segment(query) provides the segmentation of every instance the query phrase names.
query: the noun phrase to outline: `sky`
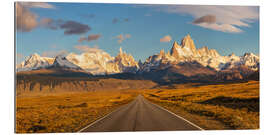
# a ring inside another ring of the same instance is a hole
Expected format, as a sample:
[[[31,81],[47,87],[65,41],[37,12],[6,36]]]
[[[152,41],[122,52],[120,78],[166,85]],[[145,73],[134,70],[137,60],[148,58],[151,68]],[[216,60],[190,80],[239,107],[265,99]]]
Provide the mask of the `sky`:
[[[112,56],[116,56],[121,46],[124,52],[131,53],[136,60],[144,60],[163,49],[167,52],[171,48],[174,41],[181,43],[181,39],[188,34],[190,34],[197,48],[207,46],[211,49],[215,49],[222,55],[227,55],[234,53],[239,56],[243,55],[246,51],[259,55],[259,7],[253,6],[214,6],[192,5],[146,5],[124,4],[109,4],[87,3],[52,3],[30,2],[16,3],[16,41],[17,63],[23,61],[25,57],[35,53],[45,57],[53,57],[60,54],[66,54],[73,52],[78,54],[89,51],[98,51],[102,50],[108,53]]]

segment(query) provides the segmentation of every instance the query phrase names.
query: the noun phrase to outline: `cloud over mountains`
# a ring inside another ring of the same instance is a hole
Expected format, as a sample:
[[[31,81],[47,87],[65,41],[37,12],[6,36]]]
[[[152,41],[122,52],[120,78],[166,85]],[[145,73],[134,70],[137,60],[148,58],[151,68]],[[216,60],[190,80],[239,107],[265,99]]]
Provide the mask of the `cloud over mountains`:
[[[199,5],[195,5],[197,6],[191,5],[144,5],[144,7],[150,7],[157,11],[161,12],[159,11],[170,13],[178,14],[182,16],[185,15],[189,15],[193,17],[194,19],[192,23],[193,24],[202,27],[218,31],[226,32],[231,33],[239,33],[244,31],[240,28],[246,27],[250,27],[250,23],[252,23],[258,20],[259,18],[259,11],[258,7],[254,6],[221,6]]]
[[[79,37],[81,38],[77,41],[79,42],[88,41],[89,42],[94,40],[98,40],[101,36],[100,34],[91,34],[86,37]]]
[[[64,30],[64,34],[67,35],[78,34],[82,34],[87,32],[92,29],[87,24],[83,24],[75,21],[69,20],[65,21],[61,19],[55,20],[51,18],[41,18],[39,22],[38,20],[39,16],[35,13],[31,11],[30,12],[30,8],[39,8],[52,9],[56,8],[52,5],[47,3],[41,2],[17,2],[16,5],[16,26],[19,31],[24,32],[29,32],[38,27],[48,28],[54,30],[60,29]]]
[[[170,42],[172,39],[170,35],[168,35],[164,36],[164,37],[160,39],[160,42]]]
[[[81,52],[91,52],[95,53],[96,52],[100,52],[104,50],[99,49],[97,45],[95,45],[92,47],[91,47],[87,45],[75,45],[74,48]]]
[[[119,39],[116,41],[120,44],[125,40],[132,37],[131,36],[130,34],[121,34],[119,35],[118,35],[114,38]]]
[[[19,31],[28,32],[35,28],[38,24],[37,19],[37,15],[33,13],[27,8],[26,8],[19,3],[16,3],[16,26]]]

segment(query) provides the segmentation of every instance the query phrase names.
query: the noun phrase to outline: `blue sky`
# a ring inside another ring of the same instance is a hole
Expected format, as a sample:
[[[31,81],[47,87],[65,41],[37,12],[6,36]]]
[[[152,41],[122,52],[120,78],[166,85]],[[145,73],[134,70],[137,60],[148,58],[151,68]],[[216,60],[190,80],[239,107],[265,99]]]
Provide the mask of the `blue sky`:
[[[120,45],[126,53],[131,53],[136,60],[144,60],[149,56],[159,52],[162,49],[169,51],[174,41],[180,42],[185,35],[190,34],[197,48],[204,46],[208,46],[208,48],[215,49],[222,55],[227,55],[233,52],[237,55],[242,55],[246,52],[251,52],[259,55],[259,11],[258,7],[242,7],[224,6],[168,5],[141,5],[119,4],[63,3],[17,3],[17,23],[16,48],[18,56],[18,62],[22,61],[24,57],[34,53],[51,57],[63,52],[71,52],[80,53],[90,48],[101,49],[113,56],[117,55]],[[167,39],[161,40],[164,36],[171,37]],[[77,41],[81,38],[81,42]]]

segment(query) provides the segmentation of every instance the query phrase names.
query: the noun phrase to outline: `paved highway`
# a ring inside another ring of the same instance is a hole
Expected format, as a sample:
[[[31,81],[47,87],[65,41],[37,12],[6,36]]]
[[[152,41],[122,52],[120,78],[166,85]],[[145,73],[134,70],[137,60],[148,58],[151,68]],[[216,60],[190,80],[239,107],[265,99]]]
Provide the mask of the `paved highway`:
[[[165,109],[146,100],[143,96],[139,95],[134,101],[117,109],[111,113],[96,121],[82,129],[78,132],[106,132],[127,131],[162,131],[185,130],[203,130],[203,129],[183,118]]]

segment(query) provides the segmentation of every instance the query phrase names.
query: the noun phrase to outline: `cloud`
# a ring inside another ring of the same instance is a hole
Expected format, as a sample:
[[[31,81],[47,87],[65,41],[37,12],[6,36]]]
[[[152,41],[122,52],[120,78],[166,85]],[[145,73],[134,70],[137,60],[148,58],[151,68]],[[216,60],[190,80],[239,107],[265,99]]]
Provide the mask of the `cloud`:
[[[125,38],[131,38],[131,35],[129,34],[125,34]]]
[[[63,20],[59,19],[58,20],[54,20],[50,18],[42,18],[39,24],[39,26],[47,28],[54,30],[57,30],[59,27],[63,22]]]
[[[101,36],[100,34],[91,34],[93,35],[88,35],[88,37],[82,37],[77,41],[79,42],[88,41],[89,42],[94,40],[98,40]]]
[[[172,39],[170,35],[168,35],[164,36],[164,37],[160,39],[160,42],[170,42]]]
[[[212,15],[207,15],[203,16],[194,20],[193,23],[194,24],[206,23],[211,24],[216,23],[216,16]]]
[[[117,40],[120,45],[125,39],[131,38],[131,35],[129,34],[121,34],[115,37],[115,38],[119,40]]]
[[[20,64],[23,60],[24,59],[24,55],[20,53],[17,53],[16,56],[16,64]]]
[[[252,23],[258,20],[259,18],[259,11],[258,7],[254,6],[218,6],[198,5],[194,6],[194,5],[154,5],[150,6],[158,11],[161,11],[169,13],[173,13],[181,15],[191,15],[194,19],[193,23],[194,25],[214,30],[219,31],[233,33],[237,33],[242,32],[244,31],[240,28],[243,27],[250,27],[250,23]],[[212,23],[209,23],[209,19],[210,19]],[[208,16],[212,14],[212,17]],[[213,16],[215,16],[215,22]],[[200,22],[198,23],[195,22]]]
[[[64,55],[64,56],[68,54],[68,51],[64,50],[60,50],[56,51],[54,50],[50,50],[52,51],[45,51],[40,55],[43,57],[53,57],[53,58],[59,55]]]
[[[17,2],[19,3],[23,6],[29,8],[47,8],[51,9],[56,8],[52,5],[44,2]]]
[[[17,53],[17,58],[20,59],[18,58],[23,58],[25,56],[23,54],[19,53]]]
[[[78,34],[82,34],[87,32],[91,29],[88,25],[79,23],[80,22],[72,21],[67,21],[62,24],[60,26],[61,29],[64,29],[64,34],[67,35]]]
[[[112,23],[115,24],[120,20],[117,18],[113,18]]]
[[[29,32],[31,31],[39,25],[39,22],[37,21],[38,17],[38,15],[34,13],[29,10],[31,8],[45,8],[49,9],[56,8],[52,5],[47,3],[41,2],[16,2],[15,6],[16,8],[16,26],[17,30],[24,32]]]
[[[19,31],[25,32],[29,32],[38,26],[37,18],[38,16],[34,13],[32,13],[29,9],[24,7],[24,6],[21,5],[21,3],[16,3],[16,26]]]
[[[210,24],[206,23],[201,23],[196,25],[206,28],[215,30],[229,33],[238,33],[243,32],[242,30],[238,28],[233,25],[227,24],[220,24],[214,23]]]
[[[60,19],[56,20],[49,18],[45,18],[41,19],[41,20],[39,24],[39,26],[53,30],[63,29],[64,30],[64,34],[67,35],[78,34],[82,34],[87,32],[91,30],[91,28],[86,24],[82,24],[78,22],[74,21],[64,21]]]
[[[121,22],[129,22],[131,20],[128,18],[121,19],[117,18],[113,18],[112,23],[115,24]]]
[[[92,47],[91,47],[87,45],[76,45],[73,47],[81,52],[89,52],[91,53],[96,52],[100,52],[104,50],[99,49],[97,45],[96,45]]]
[[[16,26],[19,31],[25,32],[29,32],[33,30],[34,28],[41,27],[48,28],[53,30],[62,29],[64,30],[64,34],[67,35],[78,34],[82,34],[87,32],[92,29],[88,26],[89,25],[78,23],[80,22],[72,21],[64,21],[60,19],[56,20],[54,20],[50,18],[41,18],[40,22],[38,22],[38,15],[30,11],[29,8],[43,8],[52,9],[56,8],[52,5],[47,3],[41,2],[17,2],[16,5]]]

